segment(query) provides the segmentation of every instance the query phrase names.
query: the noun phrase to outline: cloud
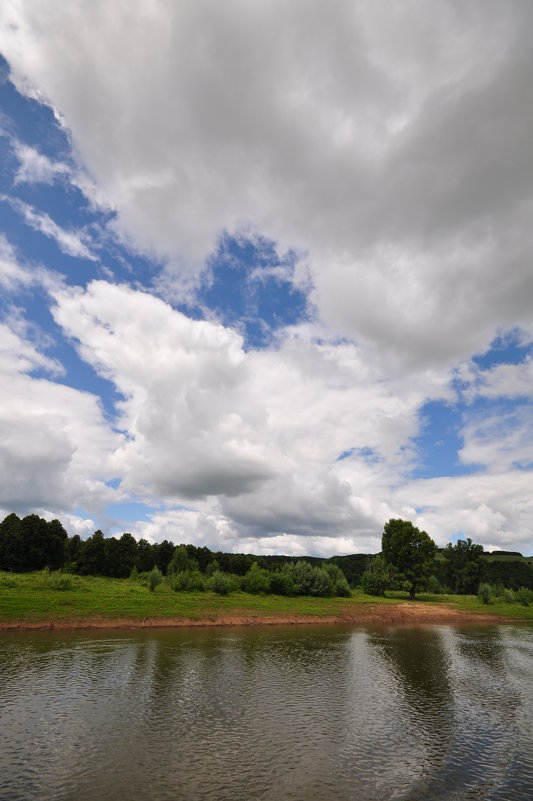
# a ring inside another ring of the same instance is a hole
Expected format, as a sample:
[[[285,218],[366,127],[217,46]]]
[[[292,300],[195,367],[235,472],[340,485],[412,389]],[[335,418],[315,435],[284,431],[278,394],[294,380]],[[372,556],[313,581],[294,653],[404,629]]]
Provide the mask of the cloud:
[[[269,271],[307,293],[310,324],[281,329],[267,350],[251,351],[234,329],[184,316],[150,294],[100,281],[83,290],[45,282],[54,299],[54,316],[83,359],[117,389],[116,434],[108,428],[94,397],[30,375],[53,367],[20,328],[6,334],[16,397],[31,405],[23,421],[19,406],[4,406],[9,445],[7,483],[24,474],[21,452],[32,453],[43,486],[33,500],[44,508],[45,472],[54,498],[105,498],[104,477],[121,477],[121,491],[168,507],[152,515],[150,536],[182,530],[199,541],[227,543],[233,549],[346,550],[376,549],[383,522],[391,516],[408,516],[439,539],[456,533],[458,524],[485,543],[524,541],[532,523],[527,482],[532,438],[525,401],[530,395],[531,361],[481,370],[470,360],[512,329],[530,344],[533,336],[532,199],[531,8],[527,3],[377,2],[325,4],[317,0],[144,3],[83,2],[32,4],[14,0],[0,10],[0,47],[11,65],[11,79],[21,92],[51,106],[72,144],[72,167],[19,143],[17,182],[71,181],[97,204],[117,213],[98,236],[118,236],[131,251],[148,253],[154,268],[153,290],[173,300],[192,299],[207,270],[218,269],[213,255],[227,234],[258,243],[265,237],[280,254],[297,253],[296,262]],[[412,482],[421,407],[430,400],[465,401],[461,458],[477,475]],[[76,258],[92,258],[96,244],[81,231],[64,229],[30,205],[11,200],[28,224]],[[4,239],[0,244],[0,282],[9,292],[31,283]],[[523,403],[502,410],[491,406],[481,420],[477,404],[512,398]],[[251,264],[249,280],[259,280]]]
[[[32,278],[29,272],[24,269],[19,263],[16,252],[3,233],[0,233],[0,285],[6,291],[12,291],[22,286],[26,286],[32,283]]]
[[[530,499],[531,471],[517,470],[507,470],[503,472],[484,473],[460,477],[427,479],[406,484],[395,493],[397,502],[411,503],[417,507],[417,525],[426,530],[440,546],[445,546],[451,537],[458,534],[471,537],[475,541],[481,543],[488,549],[500,548],[520,550],[524,553],[531,553],[531,521],[533,513],[533,503]]]
[[[114,384],[121,396],[116,424],[126,435],[112,462],[122,479],[122,489],[154,498],[166,498],[168,504],[191,502],[204,513],[206,504],[216,503],[215,515],[229,521],[238,535],[260,537],[281,534],[321,537],[357,530],[372,537],[386,509],[376,498],[378,484],[394,483],[411,470],[414,455],[408,443],[418,430],[418,409],[428,395],[449,396],[449,388],[441,376],[422,373],[417,382],[387,381],[371,363],[366,363],[355,345],[326,342],[308,325],[285,330],[274,351],[243,351],[241,338],[231,330],[211,322],[193,321],[150,294],[96,280],[85,289],[64,288],[55,293],[54,319],[77,345],[80,356]],[[351,448],[351,457],[338,461],[339,455]]]
[[[54,240],[61,251],[69,256],[97,261],[97,257],[92,253],[88,246],[90,239],[83,230],[67,230],[58,225],[47,213],[37,210],[30,205],[16,198],[11,198],[5,195],[0,195],[0,200],[8,203],[23,217],[25,222],[33,229]]]
[[[35,149],[15,139],[14,143],[15,155],[19,162],[19,167],[15,175],[15,183],[42,183],[51,184],[57,177],[65,177],[70,175],[70,169],[66,163],[53,161],[46,156]]]
[[[57,364],[36,350],[34,346],[3,324],[0,328],[0,372],[3,386],[9,389],[3,393],[0,405],[0,506],[5,509],[26,512],[41,509],[68,511],[78,506],[102,508],[111,498],[113,493],[104,483],[113,476],[110,459],[120,437],[112,432],[104,419],[98,400],[93,396],[43,378],[34,378],[30,374],[34,369],[56,371]]]
[[[451,2],[390,4],[361,2],[330,7],[320,2],[196,2],[93,4],[89,16],[81,1],[43,6],[12,2],[4,9],[0,45],[11,65],[13,81],[21,91],[50,103],[72,138],[77,160],[88,170],[109,207],[117,209],[116,230],[128,244],[168,261],[161,285],[169,292],[190,291],[223,232],[255,231],[306,255],[314,290],[311,299],[325,324],[342,334],[374,344],[403,366],[448,365],[487,348],[499,329],[519,325],[532,330],[531,310],[525,299],[532,294],[530,217],[533,179],[530,152],[533,124],[529,92],[533,70],[527,33],[532,21],[528,4],[472,3],[460,6]]]

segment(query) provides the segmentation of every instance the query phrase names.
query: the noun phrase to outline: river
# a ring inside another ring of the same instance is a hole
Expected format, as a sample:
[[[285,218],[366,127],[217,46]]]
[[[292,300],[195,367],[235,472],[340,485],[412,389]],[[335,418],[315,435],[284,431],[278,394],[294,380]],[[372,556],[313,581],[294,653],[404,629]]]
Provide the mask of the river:
[[[483,801],[530,801],[533,796],[533,626],[489,626],[480,627],[422,626],[389,627],[313,626],[154,630],[79,633],[13,633],[0,635],[0,798],[4,801],[230,801]]]

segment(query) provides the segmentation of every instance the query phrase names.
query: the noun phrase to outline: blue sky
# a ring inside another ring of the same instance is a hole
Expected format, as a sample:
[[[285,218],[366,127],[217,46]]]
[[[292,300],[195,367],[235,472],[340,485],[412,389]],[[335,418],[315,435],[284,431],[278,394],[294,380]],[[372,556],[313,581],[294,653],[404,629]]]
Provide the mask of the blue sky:
[[[326,555],[379,550],[383,525],[391,516],[411,519],[442,545],[466,535],[487,547],[533,552],[533,281],[530,212],[533,201],[531,67],[526,33],[532,13],[527,4],[422,4],[399,4],[392,15],[386,3],[339,5],[333,15],[324,2],[282,3],[207,2],[117,6],[96,2],[90,19],[82,2],[59,4],[53,13],[26,2],[9,2],[0,13],[0,358],[5,390],[0,399],[0,514],[35,512],[63,519],[70,533],[121,532],[236,551]]]

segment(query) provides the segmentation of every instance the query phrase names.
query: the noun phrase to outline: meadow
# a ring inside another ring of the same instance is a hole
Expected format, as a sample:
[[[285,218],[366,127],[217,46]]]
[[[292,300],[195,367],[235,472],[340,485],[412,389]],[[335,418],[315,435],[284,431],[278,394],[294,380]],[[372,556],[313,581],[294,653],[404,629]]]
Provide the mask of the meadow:
[[[167,581],[163,581],[154,591],[150,591],[146,578],[126,579],[86,576],[44,570],[36,572],[19,574],[0,572],[0,626],[48,624],[53,625],[92,621],[117,622],[127,620],[132,622],[181,620],[195,623],[220,621],[241,622],[314,619],[365,620],[393,615],[394,607],[406,608],[407,593],[390,592],[384,597],[369,596],[358,589],[352,591],[349,598],[269,595],[254,595],[239,591],[223,596],[210,592],[175,592]],[[420,611],[420,617],[424,619],[424,609],[437,606],[454,614],[461,613],[467,616],[495,616],[509,620],[533,620],[533,606],[506,602],[500,597],[485,605],[477,596],[441,595],[422,593],[408,606]]]

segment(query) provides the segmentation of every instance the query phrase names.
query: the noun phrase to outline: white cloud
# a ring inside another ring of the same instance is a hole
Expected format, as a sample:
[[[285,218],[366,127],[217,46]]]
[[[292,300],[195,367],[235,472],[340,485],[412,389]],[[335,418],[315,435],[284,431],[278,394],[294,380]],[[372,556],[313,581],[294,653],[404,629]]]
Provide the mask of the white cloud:
[[[31,275],[19,264],[15,250],[10,244],[3,233],[0,233],[0,286],[7,291],[12,291],[21,286],[29,285],[32,281]]]
[[[493,399],[508,399],[531,398],[533,394],[533,359],[530,355],[526,357],[523,362],[514,364],[498,364],[488,369],[483,370],[470,365],[463,375],[466,384],[465,391],[466,396],[470,399],[481,397]]]
[[[16,183],[42,183],[51,184],[58,177],[65,177],[70,175],[70,168],[65,163],[53,161],[46,156],[35,149],[19,141],[14,142],[15,155],[19,162],[19,167],[14,178]]]
[[[123,398],[119,403],[117,425],[128,435],[112,461],[126,490],[175,503],[193,499],[198,510],[205,514],[205,504],[214,504],[209,513],[230,522],[239,537],[283,535],[315,537],[324,544],[330,535],[351,537],[354,529],[371,539],[389,510],[379,499],[385,486],[393,486],[409,472],[414,457],[408,441],[418,432],[418,409],[427,396],[446,397],[451,393],[444,378],[424,371],[416,381],[386,380],[373,363],[367,363],[353,344],[335,344],[316,337],[317,332],[307,326],[287,330],[273,351],[243,351],[241,337],[217,324],[191,320],[149,294],[95,280],[86,290],[65,288],[55,293],[54,319],[78,343],[79,355],[116,386]],[[351,457],[339,460],[340,454],[351,450]]]
[[[37,210],[30,205],[15,198],[10,198],[4,195],[0,195],[0,201],[8,202],[15,210],[23,216],[24,220],[30,227],[55,241],[62,252],[76,258],[83,258],[96,261],[97,257],[93,255],[88,246],[90,238],[83,230],[67,230],[58,225],[47,213]]]
[[[19,89],[49,102],[70,134],[78,161],[89,171],[107,204],[118,211],[117,230],[129,244],[168,259],[168,270],[161,285],[175,293],[191,286],[222,232],[259,231],[279,245],[307,253],[316,306],[325,323],[347,335],[373,342],[403,364],[447,364],[486,348],[498,330],[518,325],[531,329],[531,226],[533,171],[530,155],[533,119],[529,97],[532,74],[529,37],[531,10],[527,3],[408,3],[360,2],[330,6],[317,0],[244,2],[93,3],[89,15],[84,2],[32,4],[14,1],[4,6],[0,23],[0,46],[12,66],[12,77]]]
[[[243,548],[334,549],[350,542],[374,545],[386,518],[399,515],[424,521],[437,538],[453,534],[459,525],[488,542],[525,541],[532,522],[526,471],[513,468],[528,463],[532,438],[526,412],[508,413],[500,430],[489,414],[483,422],[465,410],[463,462],[484,464],[483,475],[409,482],[421,407],[428,398],[454,400],[449,378],[460,360],[466,398],[530,398],[531,362],[481,371],[465,362],[511,328],[533,335],[532,226],[533,188],[530,33],[533,16],[528,3],[374,2],[328,4],[314,0],[247,2],[243,0],[145,3],[53,2],[42,5],[13,0],[0,9],[0,48],[12,66],[12,80],[21,91],[51,105],[70,138],[77,167],[70,172],[27,146],[18,149],[19,181],[71,180],[96,202],[118,212],[112,228],[130,248],[146,251],[167,266],[154,284],[169,297],[190,296],[223,232],[272,239],[280,254],[292,249],[300,255],[294,271],[277,272],[306,290],[318,323],[282,331],[271,350],[246,352],[238,333],[211,322],[193,322],[147,294],[99,282],[84,291],[46,284],[56,299],[55,317],[86,361],[115,385],[123,399],[117,408],[123,439],[102,428],[95,398],[19,374],[44,358],[21,337],[9,344],[18,389],[37,409],[73,407],[68,425],[45,425],[35,433],[35,463],[49,464],[49,486],[74,469],[76,492],[88,498],[100,473],[122,476],[124,490],[175,504],[194,499],[195,510],[158,513],[153,517],[153,537],[182,525],[192,536]],[[17,200],[23,218],[75,257],[92,258],[93,243],[82,232],[62,230],[50,217]],[[0,281],[10,289],[29,280],[0,241]],[[10,407],[13,475],[23,475],[12,448],[31,431]],[[89,462],[81,462],[85,436]]]
[[[104,419],[98,400],[93,396],[43,378],[34,378],[27,374],[36,369],[56,371],[57,364],[37,351],[33,344],[23,339],[5,325],[0,325],[0,371],[3,386],[7,388],[0,401],[0,506],[10,510],[33,511],[37,509],[68,510],[80,506],[101,508],[112,499],[113,493],[103,482],[112,477],[111,458],[120,438],[110,430]]]
[[[420,510],[416,518],[416,524],[427,531],[439,545],[443,546],[458,532],[464,537],[468,536],[488,549],[500,548],[521,550],[524,554],[531,553],[532,544],[531,527],[533,504],[530,491],[531,483],[531,471],[519,470],[507,470],[500,473],[480,474],[422,480],[406,484],[396,494],[396,500],[411,503]]]
[[[466,464],[482,465],[491,471],[499,472],[517,466],[524,467],[533,466],[533,417],[531,404],[510,409],[502,408],[494,409],[487,413],[474,415],[465,426],[463,431],[464,445],[459,454],[462,462]]]

